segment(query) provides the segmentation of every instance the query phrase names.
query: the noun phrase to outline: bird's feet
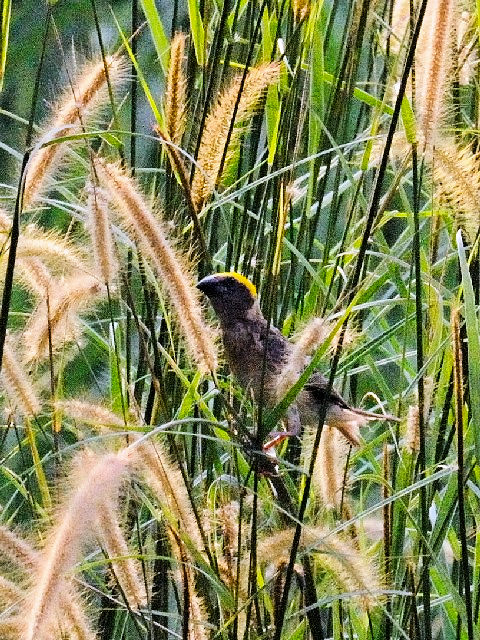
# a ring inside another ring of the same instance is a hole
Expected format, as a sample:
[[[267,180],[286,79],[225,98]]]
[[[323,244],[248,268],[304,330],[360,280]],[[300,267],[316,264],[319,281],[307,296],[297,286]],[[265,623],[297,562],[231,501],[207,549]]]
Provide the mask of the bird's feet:
[[[268,440],[263,446],[263,451],[269,453],[270,453],[271,449],[279,445],[286,439],[298,435],[296,432],[290,431],[272,431],[268,436]]]

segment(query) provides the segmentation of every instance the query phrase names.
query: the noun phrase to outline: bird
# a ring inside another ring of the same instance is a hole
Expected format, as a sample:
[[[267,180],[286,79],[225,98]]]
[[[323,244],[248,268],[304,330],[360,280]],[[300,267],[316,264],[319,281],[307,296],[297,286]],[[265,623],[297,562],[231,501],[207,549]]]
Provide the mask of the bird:
[[[231,271],[216,273],[203,278],[195,285],[209,300],[219,320],[227,363],[240,385],[246,390],[250,390],[257,401],[261,398],[267,408],[273,408],[278,402],[279,379],[294,346],[277,328],[268,323],[261,310],[255,285],[243,275]],[[360,427],[372,420],[398,420],[393,416],[374,413],[350,406],[334,388],[329,388],[328,380],[319,372],[313,372],[287,413],[287,431],[273,433],[268,445],[276,445],[285,437],[299,435],[302,427],[309,426],[318,427],[322,405],[326,402],[325,423],[339,430],[351,445],[357,446],[361,444]]]

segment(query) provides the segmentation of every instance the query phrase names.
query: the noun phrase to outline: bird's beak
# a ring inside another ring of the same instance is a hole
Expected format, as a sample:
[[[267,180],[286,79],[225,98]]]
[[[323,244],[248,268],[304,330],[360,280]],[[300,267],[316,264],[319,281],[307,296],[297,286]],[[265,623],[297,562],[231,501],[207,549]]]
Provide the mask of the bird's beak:
[[[218,279],[216,275],[210,275],[205,277],[197,283],[196,287],[206,295],[209,296],[216,288],[218,284]]]

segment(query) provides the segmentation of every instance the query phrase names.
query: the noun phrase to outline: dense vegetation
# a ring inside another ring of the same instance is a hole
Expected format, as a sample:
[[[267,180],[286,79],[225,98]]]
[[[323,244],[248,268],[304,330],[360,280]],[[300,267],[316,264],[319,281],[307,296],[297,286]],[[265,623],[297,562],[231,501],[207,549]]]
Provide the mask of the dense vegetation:
[[[175,1],[169,13],[160,13],[154,1],[62,3],[31,7],[3,0],[0,75],[2,80],[0,254],[3,296],[0,313],[1,399],[4,417],[0,433],[0,638],[71,639],[377,638],[469,639],[480,638],[480,356],[479,299],[480,159],[478,155],[478,64],[479,6],[470,0],[273,0]],[[360,447],[352,447],[319,416],[319,426],[266,451],[264,445],[307,380],[308,372],[283,387],[276,408],[262,406],[240,388],[224,363],[215,318],[194,286],[199,278],[216,271],[237,271],[255,283],[264,315],[311,358],[308,373],[318,367],[354,406],[399,417],[399,423],[374,421],[362,429]]]

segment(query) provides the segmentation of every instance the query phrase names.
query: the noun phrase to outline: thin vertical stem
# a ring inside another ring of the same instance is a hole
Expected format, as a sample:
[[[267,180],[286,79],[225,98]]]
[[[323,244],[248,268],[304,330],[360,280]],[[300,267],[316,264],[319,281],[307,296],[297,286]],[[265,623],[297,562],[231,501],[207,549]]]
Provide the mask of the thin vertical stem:
[[[468,640],[473,640],[474,636],[472,601],[470,587],[470,572],[468,556],[467,531],[466,523],[465,502],[464,445],[463,402],[463,378],[462,355],[458,311],[453,308],[451,317],[454,356],[453,361],[455,401],[455,415],[457,435],[457,456],[458,468],[457,472],[458,492],[458,507],[459,529],[461,548],[460,575],[463,580],[465,607],[466,612]]]
[[[13,278],[16,259],[16,255],[20,231],[19,224],[20,216],[22,209],[23,194],[25,183],[27,163],[30,157],[30,152],[29,148],[32,142],[33,130],[41,76],[45,57],[46,47],[50,25],[51,14],[53,5],[48,4],[45,19],[45,27],[40,58],[36,73],[31,105],[30,114],[25,142],[26,150],[22,160],[20,175],[10,237],[10,246],[5,276],[0,315],[0,372],[1,369],[11,301],[13,284]]]

